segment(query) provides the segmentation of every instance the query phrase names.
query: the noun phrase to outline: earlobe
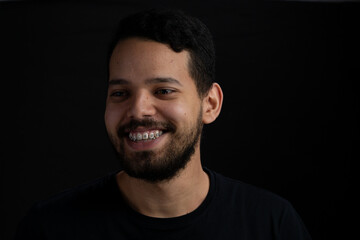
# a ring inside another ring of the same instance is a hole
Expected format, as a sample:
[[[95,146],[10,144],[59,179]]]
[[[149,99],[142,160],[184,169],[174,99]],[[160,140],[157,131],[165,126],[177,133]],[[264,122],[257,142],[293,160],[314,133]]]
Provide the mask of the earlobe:
[[[217,83],[213,83],[213,84],[207,95],[207,96],[204,97],[203,102],[203,123],[206,124],[212,123],[219,115],[222,107],[223,97],[223,93],[221,88],[219,84]]]

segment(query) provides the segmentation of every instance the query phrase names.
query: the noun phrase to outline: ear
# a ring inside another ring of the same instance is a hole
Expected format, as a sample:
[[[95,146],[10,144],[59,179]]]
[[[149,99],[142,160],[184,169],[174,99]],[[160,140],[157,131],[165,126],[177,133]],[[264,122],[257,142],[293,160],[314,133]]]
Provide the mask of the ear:
[[[213,84],[207,95],[202,99],[203,113],[202,120],[204,124],[208,124],[213,122],[219,115],[221,110],[223,99],[223,93],[221,88],[219,84],[217,83],[213,83]]]

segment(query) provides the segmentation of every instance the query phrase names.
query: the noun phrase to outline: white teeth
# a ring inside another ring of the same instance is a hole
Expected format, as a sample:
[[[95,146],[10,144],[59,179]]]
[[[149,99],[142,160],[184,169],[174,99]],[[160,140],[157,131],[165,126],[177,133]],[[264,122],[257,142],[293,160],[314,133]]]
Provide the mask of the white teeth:
[[[136,137],[137,142],[138,141],[142,140],[142,134],[140,133],[138,133]]]
[[[134,141],[135,140],[133,134],[131,133],[129,133],[129,138]]]
[[[149,137],[151,139],[155,139],[154,132],[150,132]]]
[[[129,133],[129,138],[133,141],[149,140],[153,140],[159,137],[163,134],[163,132],[158,130],[155,130],[155,131],[140,133]]]

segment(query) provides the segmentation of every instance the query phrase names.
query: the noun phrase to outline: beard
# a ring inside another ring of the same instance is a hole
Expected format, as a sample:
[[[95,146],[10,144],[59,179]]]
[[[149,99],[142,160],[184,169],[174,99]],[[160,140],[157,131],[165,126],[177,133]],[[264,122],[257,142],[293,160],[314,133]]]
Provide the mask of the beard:
[[[170,180],[177,176],[181,170],[185,168],[191,157],[195,153],[195,149],[200,140],[203,124],[201,120],[201,112],[200,110],[196,123],[192,126],[186,129],[181,130],[177,129],[174,125],[168,122],[157,122],[151,119],[137,120],[133,120],[129,123],[119,128],[117,132],[117,139],[110,135],[110,138],[116,150],[122,168],[129,176],[147,181],[153,183]],[[125,148],[125,139],[129,136],[125,133],[125,129],[133,130],[140,126],[156,129],[157,128],[165,129],[165,134],[169,134],[170,141],[164,145],[161,149],[137,152],[127,152]]]

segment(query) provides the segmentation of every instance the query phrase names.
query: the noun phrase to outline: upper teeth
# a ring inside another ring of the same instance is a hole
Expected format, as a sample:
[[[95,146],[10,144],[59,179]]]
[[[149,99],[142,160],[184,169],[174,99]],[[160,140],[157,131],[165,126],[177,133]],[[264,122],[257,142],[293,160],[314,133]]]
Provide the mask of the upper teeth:
[[[134,133],[129,132],[129,138],[133,141],[150,140],[151,140],[155,139],[159,137],[164,133],[160,130],[156,130],[152,131],[148,131],[141,133],[140,132]]]

